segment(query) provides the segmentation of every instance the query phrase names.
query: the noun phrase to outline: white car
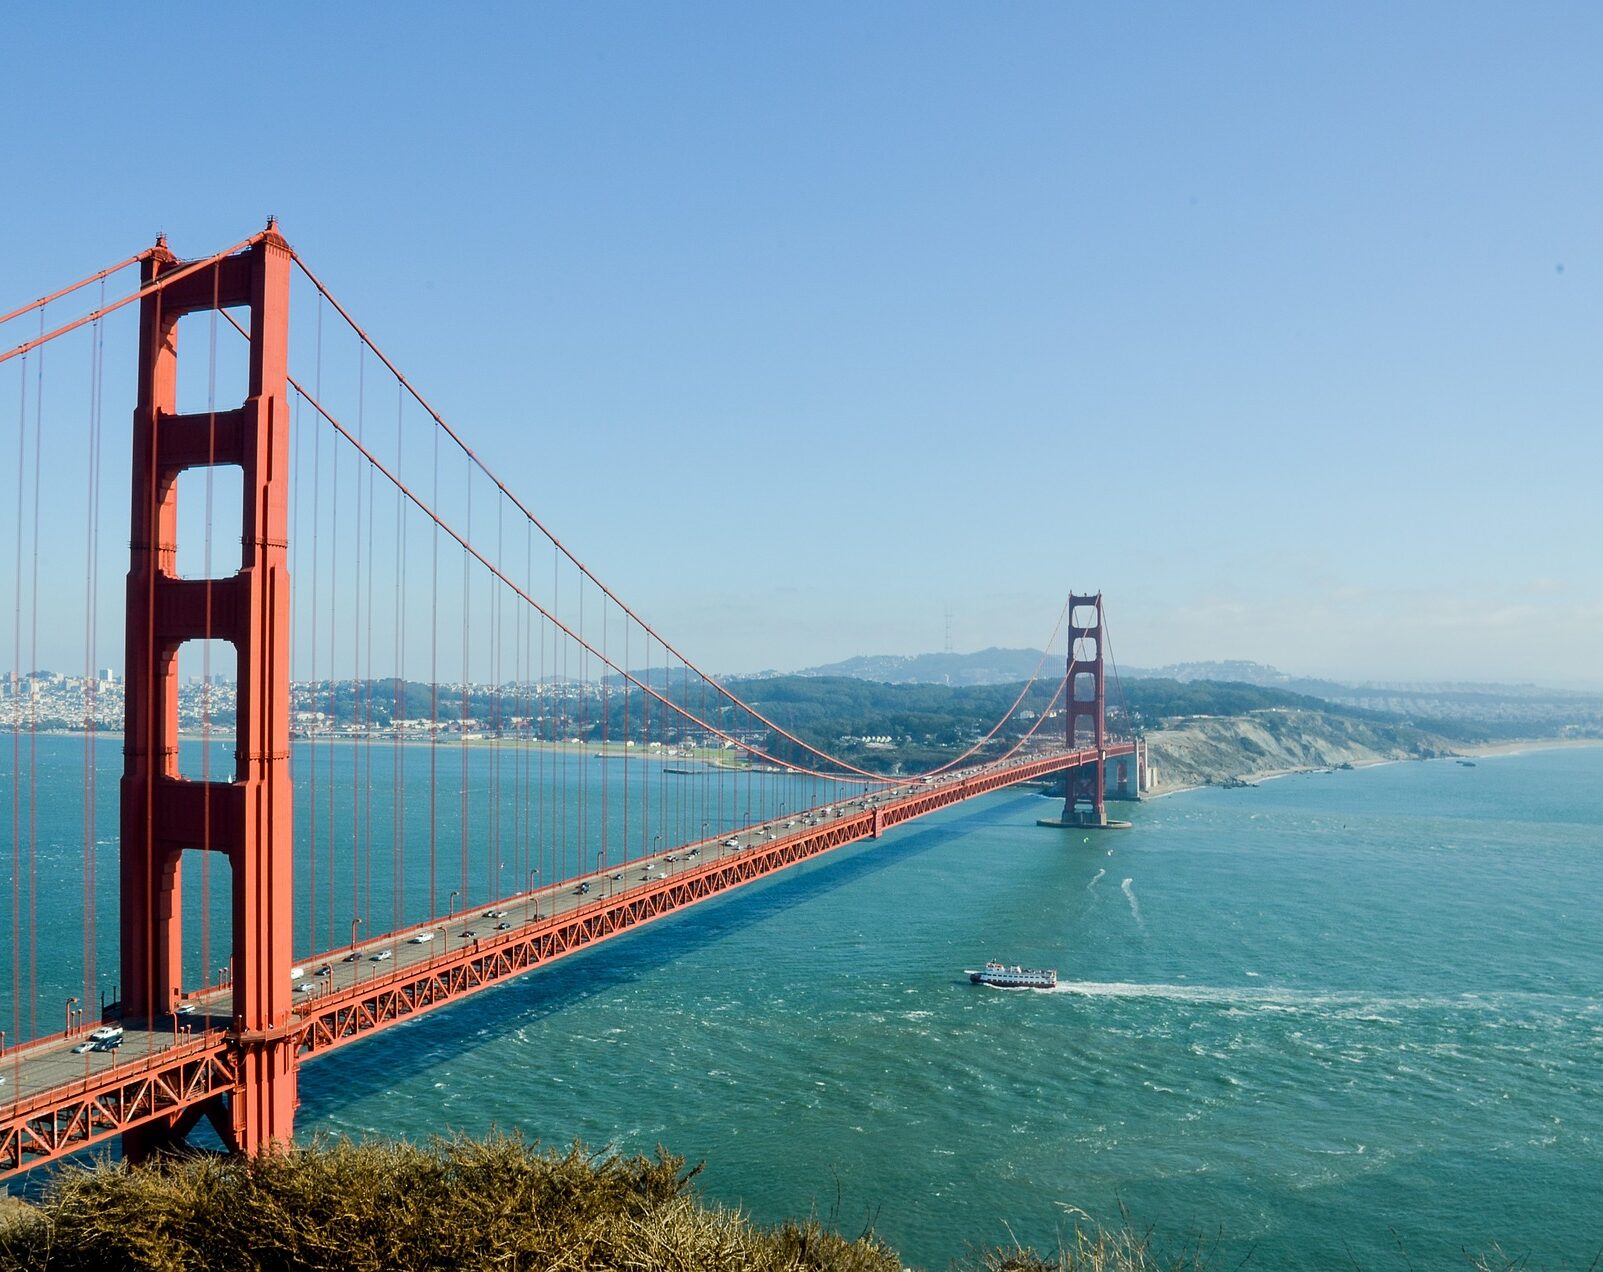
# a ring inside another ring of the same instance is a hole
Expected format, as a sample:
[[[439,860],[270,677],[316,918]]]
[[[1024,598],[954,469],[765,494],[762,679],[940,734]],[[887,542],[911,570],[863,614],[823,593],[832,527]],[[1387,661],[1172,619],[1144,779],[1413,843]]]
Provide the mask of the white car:
[[[308,980],[303,980],[295,986],[295,991],[304,994],[316,993],[319,988],[318,984],[314,981]]]
[[[370,961],[381,962],[392,960],[393,952],[389,950],[381,950],[370,956]]]
[[[88,1036],[88,1040],[92,1043],[108,1041],[122,1038],[124,1033],[123,1027],[119,1025],[104,1025],[92,1031]]]
[[[96,1044],[92,1041],[85,1040],[77,1044],[71,1049],[73,1054],[83,1054],[94,1050]]]
[[[410,944],[419,945],[427,944],[435,939],[435,934],[432,930],[418,933],[408,939]]]

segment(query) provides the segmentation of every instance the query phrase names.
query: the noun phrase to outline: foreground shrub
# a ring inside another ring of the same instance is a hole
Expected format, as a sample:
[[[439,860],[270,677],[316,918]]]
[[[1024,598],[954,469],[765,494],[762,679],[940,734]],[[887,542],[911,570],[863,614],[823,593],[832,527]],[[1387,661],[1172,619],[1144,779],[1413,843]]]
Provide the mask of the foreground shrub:
[[[901,1272],[898,1259],[870,1236],[851,1242],[812,1223],[763,1230],[735,1212],[699,1205],[687,1189],[697,1171],[659,1149],[654,1157],[604,1157],[581,1150],[541,1151],[514,1135],[436,1140],[426,1145],[332,1143],[252,1160],[198,1156],[138,1169],[119,1164],[64,1171],[51,1183],[38,1207],[12,1215],[0,1230],[0,1268],[68,1272],[127,1268],[147,1272],[242,1272],[246,1269],[358,1272],[464,1269],[773,1269]]]

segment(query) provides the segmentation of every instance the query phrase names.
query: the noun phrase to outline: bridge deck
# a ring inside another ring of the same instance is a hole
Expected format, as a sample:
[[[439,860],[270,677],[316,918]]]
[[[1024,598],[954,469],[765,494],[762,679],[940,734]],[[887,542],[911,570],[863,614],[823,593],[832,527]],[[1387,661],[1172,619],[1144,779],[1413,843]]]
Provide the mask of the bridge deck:
[[[302,1058],[308,1059],[546,964],[553,960],[811,858],[968,799],[1094,761],[1095,751],[1078,750],[960,771],[934,782],[915,781],[865,797],[802,812],[717,839],[692,843],[416,927],[374,938],[307,959],[304,999],[293,1020]],[[141,1124],[174,1117],[234,1085],[235,1057],[229,1028],[230,990],[220,989],[195,997],[192,1015],[162,1018],[155,1028],[128,1027],[118,1050],[76,1052],[84,1036],[44,1038],[9,1052],[0,1063],[0,1178],[93,1145]],[[1106,747],[1107,757],[1131,753],[1130,743]]]

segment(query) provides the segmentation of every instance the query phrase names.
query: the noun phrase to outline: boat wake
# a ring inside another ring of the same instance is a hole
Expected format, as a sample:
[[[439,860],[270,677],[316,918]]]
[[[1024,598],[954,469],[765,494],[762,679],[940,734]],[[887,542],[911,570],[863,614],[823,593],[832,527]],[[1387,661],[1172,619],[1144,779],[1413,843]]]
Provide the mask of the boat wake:
[[[1086,891],[1089,892],[1093,890],[1097,882],[1103,878],[1106,873],[1105,869],[1100,868],[1086,886]]]
[[[1217,1006],[1238,1011],[1293,1012],[1339,1012],[1350,1017],[1385,1023],[1388,1014],[1424,1011],[1467,1011],[1496,1014],[1538,1011],[1571,1011],[1589,1015],[1594,1006],[1586,999],[1563,995],[1515,994],[1436,996],[1386,996],[1353,991],[1300,990],[1267,986],[1200,986],[1154,983],[1061,981],[1049,992],[1099,998],[1164,1000],[1180,1003]]]

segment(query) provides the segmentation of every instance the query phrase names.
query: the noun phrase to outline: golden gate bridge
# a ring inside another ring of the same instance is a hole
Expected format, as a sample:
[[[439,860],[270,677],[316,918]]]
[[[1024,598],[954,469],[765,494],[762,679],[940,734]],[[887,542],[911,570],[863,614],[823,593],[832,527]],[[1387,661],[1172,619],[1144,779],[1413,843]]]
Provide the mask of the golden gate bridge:
[[[161,238],[150,248],[0,316],[0,373],[15,375],[16,461],[0,516],[16,538],[0,559],[0,592],[14,608],[0,779],[11,935],[0,1056],[0,1178],[117,1138],[133,1160],[180,1148],[204,1118],[227,1149],[254,1154],[292,1139],[299,1064],[773,873],[1002,787],[1063,775],[1063,826],[1105,827],[1105,795],[1138,793],[1142,746],[1108,731],[1106,626],[1101,594],[1070,594],[1031,679],[989,731],[928,773],[884,773],[826,752],[701,669],[614,593],[520,500],[387,356],[270,221],[263,231],[210,256],[181,261]],[[104,836],[96,753],[102,741],[101,625],[116,616],[101,477],[106,408],[124,381],[106,351],[124,338],[132,354],[128,561],[122,598],[122,757],[115,840]],[[63,812],[41,780],[40,660],[82,632],[81,800],[71,845],[49,827]],[[202,691],[190,738],[179,732],[183,672],[200,660]],[[115,971],[102,948],[107,905],[117,910]],[[239,564],[214,526],[239,517]],[[76,936],[59,931],[64,896],[75,900]],[[66,988],[59,1018],[40,999]],[[113,284],[138,269],[138,285],[114,295]],[[1061,634],[1065,661],[1045,672]]]

